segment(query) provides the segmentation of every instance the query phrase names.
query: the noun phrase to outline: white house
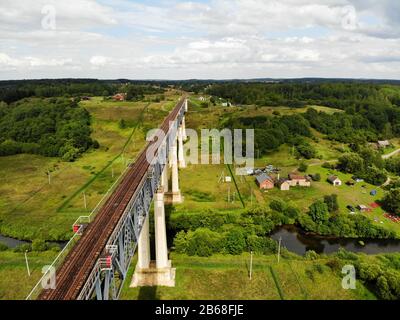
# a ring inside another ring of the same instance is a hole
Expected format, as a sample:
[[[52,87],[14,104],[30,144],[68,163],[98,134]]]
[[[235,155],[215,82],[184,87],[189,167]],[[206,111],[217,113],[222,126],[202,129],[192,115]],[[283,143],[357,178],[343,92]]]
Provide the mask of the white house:
[[[332,175],[328,177],[328,181],[333,185],[336,186],[340,186],[342,185],[342,181],[336,176]]]

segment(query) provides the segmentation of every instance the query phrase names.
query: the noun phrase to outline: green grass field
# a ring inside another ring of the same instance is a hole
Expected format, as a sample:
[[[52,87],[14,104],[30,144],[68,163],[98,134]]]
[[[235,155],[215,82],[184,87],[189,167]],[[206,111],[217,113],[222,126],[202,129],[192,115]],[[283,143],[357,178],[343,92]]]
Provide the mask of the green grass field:
[[[74,163],[67,163],[54,158],[49,158],[33,155],[19,155],[0,158],[0,175],[1,179],[0,190],[0,233],[6,235],[17,238],[30,240],[41,237],[50,240],[64,240],[69,238],[71,234],[71,225],[80,215],[86,215],[94,208],[117,178],[125,169],[128,162],[133,160],[145,144],[145,136],[148,129],[158,126],[180,97],[175,93],[171,92],[166,95],[166,100],[159,103],[137,102],[123,102],[105,101],[101,98],[95,98],[80,103],[92,114],[92,137],[99,141],[101,147],[97,150],[92,150],[86,153]],[[120,119],[124,119],[128,125],[125,129],[121,129],[118,124]],[[47,173],[48,169],[51,173],[51,184],[49,184]],[[86,198],[87,209],[84,205],[84,194]]]
[[[341,286],[342,278],[325,265],[327,258],[314,261],[308,261],[300,258],[296,259],[282,259],[278,265],[276,256],[254,256],[252,280],[249,279],[249,267],[250,259],[248,253],[241,256],[228,256],[218,255],[206,258],[190,257],[184,255],[172,254],[171,258],[176,269],[176,284],[175,288],[159,287],[129,288],[130,283],[126,282],[122,291],[121,300],[151,300],[155,299],[166,300],[171,299],[175,300],[198,299],[210,300],[214,299],[229,300],[253,299],[258,300],[277,300],[281,299],[294,300],[320,299],[325,300],[332,299],[336,300],[369,299],[375,298],[360,282],[356,290],[344,290]],[[315,264],[322,265],[323,273],[316,272]],[[128,280],[132,278],[133,268],[131,268],[128,276]],[[275,281],[271,272],[271,268],[275,276]]]
[[[40,253],[32,252],[28,253],[28,258],[31,276],[28,276],[25,260],[25,257],[23,253],[15,253],[11,251],[0,252],[0,300],[14,300],[16,299],[21,300],[25,299],[39,279],[42,277],[42,268],[47,265],[51,264],[57,253],[51,251]]]

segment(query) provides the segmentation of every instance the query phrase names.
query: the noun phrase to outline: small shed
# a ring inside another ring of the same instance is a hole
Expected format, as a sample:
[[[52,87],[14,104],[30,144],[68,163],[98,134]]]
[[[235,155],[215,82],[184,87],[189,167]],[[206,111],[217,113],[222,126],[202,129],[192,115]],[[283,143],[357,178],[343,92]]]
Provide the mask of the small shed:
[[[115,101],[125,101],[126,97],[126,94],[122,93],[118,93],[112,97]]]
[[[360,204],[360,205],[357,206],[357,209],[362,212],[370,211],[369,210],[369,208],[365,205]]]
[[[257,176],[256,177],[256,182],[260,189],[273,189],[275,185],[274,186],[274,182],[272,178],[264,173],[261,174]]]
[[[378,143],[377,144],[379,148],[386,148],[390,146],[390,142],[388,140],[384,140],[382,141],[378,141]]]
[[[290,189],[290,182],[286,179],[279,179],[277,184],[281,191],[289,191]]]
[[[334,175],[332,175],[328,177],[328,180],[332,185],[336,186],[340,186],[342,185],[342,181],[336,176]]]

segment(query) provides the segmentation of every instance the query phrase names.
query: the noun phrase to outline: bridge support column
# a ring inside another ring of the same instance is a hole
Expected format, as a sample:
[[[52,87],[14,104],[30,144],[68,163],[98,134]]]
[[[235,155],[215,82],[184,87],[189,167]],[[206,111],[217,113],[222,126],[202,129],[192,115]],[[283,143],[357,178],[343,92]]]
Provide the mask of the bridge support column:
[[[154,211],[155,233],[156,260],[156,265],[157,269],[165,268],[169,267],[168,262],[168,250],[167,246],[166,225],[165,218],[164,197],[164,193],[161,187],[155,195],[154,204]]]
[[[168,253],[166,228],[163,185],[161,185],[154,196],[154,207],[155,239],[156,261],[150,261],[150,254],[148,260],[144,261],[143,257],[141,257],[141,252],[139,248],[139,259],[131,285],[131,287],[152,286],[166,286],[171,287],[175,286],[175,275],[176,269],[171,267],[171,262],[168,258]],[[145,265],[146,261],[150,262],[146,268],[142,268],[141,265]],[[148,222],[147,224],[147,231],[148,229]]]
[[[177,141],[175,141],[171,148],[170,153],[171,157],[170,160],[172,171],[171,169],[172,181],[172,191],[166,194],[167,201],[168,203],[177,204],[182,202],[183,201],[179,187],[179,173],[178,168],[177,147]]]
[[[188,137],[187,138],[186,127],[185,115],[182,120],[182,124],[183,136],[183,141],[187,141]]]
[[[186,168],[186,164],[184,156],[184,148],[183,144],[184,136],[183,129],[181,126],[178,130],[178,156],[179,168]]]
[[[164,193],[168,192],[169,188],[168,181],[168,165],[165,165],[164,170],[161,176],[161,185],[163,189]]]
[[[146,269],[149,268],[150,264],[150,247],[149,226],[149,217],[146,217],[142,229],[139,239],[138,244],[138,268],[142,269]]]

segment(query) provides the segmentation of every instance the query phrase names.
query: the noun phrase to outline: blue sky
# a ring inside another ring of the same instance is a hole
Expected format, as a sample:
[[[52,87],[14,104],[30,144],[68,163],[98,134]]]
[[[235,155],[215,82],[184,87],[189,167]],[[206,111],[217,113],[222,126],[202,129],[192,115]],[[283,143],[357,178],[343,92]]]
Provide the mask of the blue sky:
[[[281,77],[289,78],[303,77],[400,78],[400,0],[220,0],[175,1],[153,0],[70,0],[66,1],[46,0],[0,0],[0,79],[82,77],[148,79],[229,78]]]

